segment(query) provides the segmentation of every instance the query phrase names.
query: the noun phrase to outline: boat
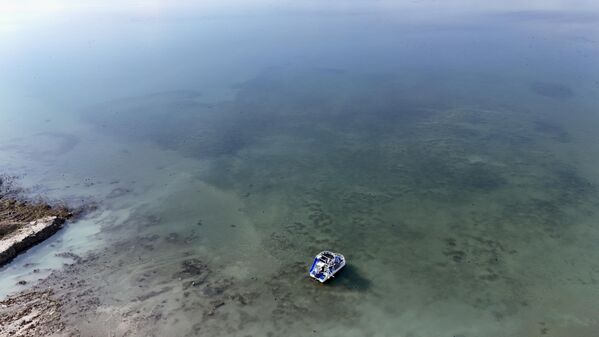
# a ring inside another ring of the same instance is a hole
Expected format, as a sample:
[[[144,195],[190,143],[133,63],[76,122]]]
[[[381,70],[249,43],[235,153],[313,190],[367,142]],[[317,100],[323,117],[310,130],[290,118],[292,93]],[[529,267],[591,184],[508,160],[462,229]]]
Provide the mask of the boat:
[[[310,277],[314,278],[320,282],[323,283],[334,276],[337,272],[345,266],[346,262],[345,258],[342,254],[336,253],[329,251],[323,251],[316,255],[309,272]]]

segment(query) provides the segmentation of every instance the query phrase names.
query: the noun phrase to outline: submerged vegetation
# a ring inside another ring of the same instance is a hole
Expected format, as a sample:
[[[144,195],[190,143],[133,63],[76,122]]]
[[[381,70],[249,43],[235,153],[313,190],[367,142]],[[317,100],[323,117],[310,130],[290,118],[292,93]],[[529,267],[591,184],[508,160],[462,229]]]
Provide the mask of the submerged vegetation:
[[[279,264],[264,294],[251,293],[257,302],[272,296],[277,302],[269,316],[276,321],[277,334],[283,334],[326,315],[350,327],[361,313],[355,304],[371,296],[383,298],[392,293],[406,303],[419,302],[418,294],[405,291],[415,288],[434,302],[455,301],[485,313],[498,322],[518,315],[535,301],[533,284],[538,276],[552,273],[528,253],[531,249],[540,252],[566,243],[584,230],[583,219],[593,213],[597,200],[596,187],[576,170],[574,163],[563,160],[553,145],[570,143],[569,132],[542,120],[543,116],[509,107],[492,108],[495,103],[458,97],[466,107],[437,102],[404,90],[390,76],[352,75],[345,72],[272,70],[240,86],[234,100],[217,104],[204,104],[199,93],[175,92],[121,100],[98,106],[85,118],[115,137],[149,141],[164,149],[173,150],[206,164],[206,168],[196,173],[198,180],[237,194],[244,203],[243,213],[250,218],[261,238],[261,245]],[[346,252],[350,266],[328,288],[316,290],[295,277],[303,272],[307,252],[318,252],[324,247]],[[555,97],[569,97],[568,90],[559,86],[537,85],[532,90]],[[245,317],[243,327],[261,320],[243,307],[229,304]],[[206,226],[202,225],[187,235],[192,243]],[[324,292],[328,295],[318,304],[306,299]],[[527,267],[539,269],[534,276],[521,272]],[[209,309],[204,317],[212,318],[220,311]],[[336,307],[333,311],[314,310],[324,304],[324,308]],[[265,218],[265,209],[277,209]],[[381,300],[397,310],[403,309]],[[385,283],[379,277],[394,281]]]
[[[575,96],[575,94],[573,90],[567,86],[559,83],[535,82],[530,85],[531,90],[535,93],[539,95],[555,99],[566,99]]]

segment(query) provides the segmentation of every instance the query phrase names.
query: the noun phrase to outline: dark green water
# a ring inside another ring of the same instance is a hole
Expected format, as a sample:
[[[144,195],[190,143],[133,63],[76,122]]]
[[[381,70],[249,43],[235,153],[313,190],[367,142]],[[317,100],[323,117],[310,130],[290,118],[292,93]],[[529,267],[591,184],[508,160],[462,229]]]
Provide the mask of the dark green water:
[[[56,249],[91,257],[84,265],[54,277],[63,284],[84,280],[81,291],[94,300],[64,315],[83,335],[332,336],[595,336],[599,328],[599,221],[598,50],[599,7],[586,2],[524,5],[514,2],[501,5],[367,2],[350,3],[338,1],[328,4],[312,3],[136,6],[129,4],[38,10],[41,20],[32,25],[34,15],[19,8],[1,24],[0,41],[12,48],[0,50],[0,68],[7,75],[0,80],[0,171],[22,175],[22,182],[34,192],[75,202],[87,198],[99,202],[100,211],[0,270],[4,294],[17,290],[16,280],[32,277],[30,262],[48,270],[60,266]],[[328,285],[315,284],[306,277],[313,255],[326,248],[345,254],[349,266]]]

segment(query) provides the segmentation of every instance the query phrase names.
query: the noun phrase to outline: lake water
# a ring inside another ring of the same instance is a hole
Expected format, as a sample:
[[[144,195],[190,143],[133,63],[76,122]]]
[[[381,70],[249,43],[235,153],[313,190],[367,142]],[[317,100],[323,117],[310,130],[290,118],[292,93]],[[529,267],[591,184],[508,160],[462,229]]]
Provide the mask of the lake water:
[[[17,280],[34,281],[73,261],[64,251],[83,257],[85,261],[55,275],[58,294],[87,296],[89,303],[67,309],[64,318],[83,335],[230,336],[598,336],[599,314],[599,5],[590,1],[505,1],[500,3],[469,1],[312,1],[191,3],[94,1],[6,2],[0,7],[0,172],[19,176],[29,193],[75,204],[97,202],[98,210],[0,269],[0,297],[25,288]],[[342,252],[349,264],[333,281],[321,286],[306,276],[314,255],[324,249]]]

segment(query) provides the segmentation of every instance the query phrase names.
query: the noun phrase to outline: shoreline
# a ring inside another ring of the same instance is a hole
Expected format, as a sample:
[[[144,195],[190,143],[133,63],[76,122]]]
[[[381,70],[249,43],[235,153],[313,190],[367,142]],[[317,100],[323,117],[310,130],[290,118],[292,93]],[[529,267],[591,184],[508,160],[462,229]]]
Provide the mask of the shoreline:
[[[72,219],[74,215],[69,208],[63,205],[54,205],[41,201],[34,201],[24,198],[24,191],[15,185],[14,179],[5,175],[0,175],[0,267],[7,265],[17,256],[54,235],[61,229],[67,220]],[[65,325],[60,318],[61,302],[56,296],[52,289],[39,289],[39,282],[30,288],[11,294],[4,298],[0,299],[0,336],[8,335],[31,336],[59,332]]]
[[[0,267],[8,263],[21,253],[50,237],[58,231],[67,220],[74,216],[70,209],[63,205],[57,205],[53,206],[46,202],[28,200],[23,197],[23,190],[15,185],[14,179],[5,175],[0,175]]]

